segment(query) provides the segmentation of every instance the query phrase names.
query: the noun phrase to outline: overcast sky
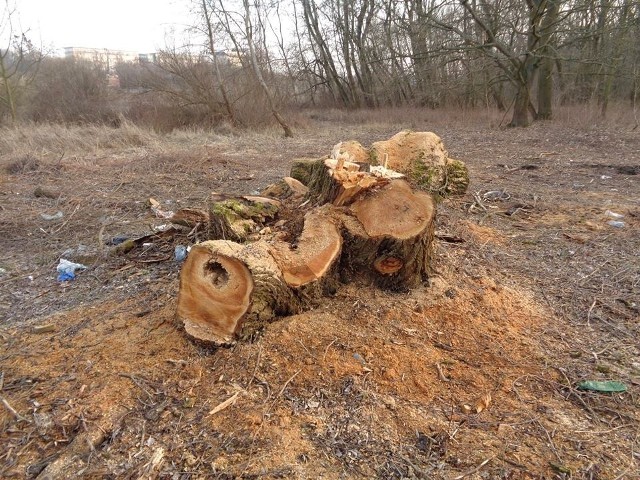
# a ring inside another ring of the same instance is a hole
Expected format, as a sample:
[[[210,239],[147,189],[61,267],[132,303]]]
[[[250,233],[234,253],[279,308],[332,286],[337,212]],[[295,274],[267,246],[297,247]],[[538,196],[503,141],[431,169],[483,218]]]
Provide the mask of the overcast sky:
[[[175,31],[179,37],[185,26],[190,24],[189,8],[190,2],[186,0],[19,0],[15,2],[23,30],[29,29],[29,37],[37,44],[41,43],[45,49],[51,48],[58,49],[71,46],[129,50],[137,52],[153,52],[165,45],[165,36]]]

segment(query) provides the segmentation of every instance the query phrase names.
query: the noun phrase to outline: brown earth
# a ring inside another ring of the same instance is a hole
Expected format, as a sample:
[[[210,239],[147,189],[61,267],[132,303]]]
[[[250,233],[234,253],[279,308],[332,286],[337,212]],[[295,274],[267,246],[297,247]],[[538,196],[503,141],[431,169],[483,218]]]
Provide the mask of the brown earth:
[[[453,125],[415,119],[406,125],[365,124],[336,126],[332,119],[314,120],[292,140],[266,134],[194,138],[190,143],[83,152],[62,158],[55,152],[36,151],[28,158],[13,153],[3,154],[0,219],[4,273],[0,278],[0,371],[4,406],[0,411],[0,478],[34,478],[48,465],[69,461],[64,478],[470,478],[539,479],[556,478],[613,479],[640,478],[639,414],[640,202],[640,134],[629,130],[603,127],[589,130],[549,122],[520,130],[500,130],[473,124]],[[168,209],[204,206],[209,192],[252,193],[285,175],[292,158],[327,155],[338,141],[354,139],[366,144],[389,137],[402,128],[433,131],[442,137],[451,155],[467,163],[472,181],[467,196],[439,203],[435,271],[430,283],[404,295],[345,285],[310,312],[276,321],[252,342],[214,351],[188,341],[175,317],[179,265],[172,260],[174,245],[197,240],[182,234],[118,256],[106,255],[105,242],[115,236],[144,234],[164,221],[153,216],[146,201],[152,196]],[[54,268],[63,251],[81,243],[97,250],[73,282],[57,283]],[[577,382],[588,379],[623,381],[630,390],[621,394],[589,393],[576,389]],[[608,226],[607,210],[624,214],[625,228]],[[63,219],[46,221],[39,214],[63,211]],[[35,333],[34,326],[53,325],[53,331]],[[217,413],[213,409],[230,398],[236,399]],[[37,188],[55,195],[34,195]]]

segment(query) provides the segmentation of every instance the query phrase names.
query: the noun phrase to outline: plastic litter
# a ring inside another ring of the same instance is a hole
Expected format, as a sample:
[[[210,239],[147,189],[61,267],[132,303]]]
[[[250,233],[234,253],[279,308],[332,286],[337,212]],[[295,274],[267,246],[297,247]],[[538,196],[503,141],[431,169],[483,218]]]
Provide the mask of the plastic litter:
[[[57,280],[61,282],[73,280],[75,277],[75,271],[79,269],[84,269],[88,268],[85,265],[68,261],[68,260],[61,258],[58,265],[56,269],[58,274]]]
[[[609,217],[616,219],[619,219],[624,218],[624,215],[608,210],[606,210],[604,214]]]
[[[625,222],[621,221],[620,221],[610,220],[612,221],[608,221],[607,224],[613,227],[618,228],[622,228],[625,226]]]
[[[576,386],[580,390],[587,390],[599,392],[604,393],[614,393],[625,392],[627,391],[627,387],[624,383],[616,381],[582,381]]]
[[[62,219],[64,215],[62,211],[59,211],[53,215],[51,215],[43,213],[40,214],[41,218],[47,221],[50,221]]]
[[[483,199],[489,201],[506,201],[510,199],[511,195],[504,190],[497,190],[489,191],[483,194]]]
[[[358,353],[354,353],[353,356],[353,358],[363,365],[367,363],[366,362],[364,358],[359,354]]]
[[[175,248],[174,254],[175,258],[176,261],[180,262],[184,261],[186,257],[188,252],[187,247],[186,247],[182,245],[177,245]]]
[[[130,237],[122,235],[121,235],[113,237],[110,241],[107,242],[108,245],[113,245],[115,246],[123,243],[129,239],[129,238]]]

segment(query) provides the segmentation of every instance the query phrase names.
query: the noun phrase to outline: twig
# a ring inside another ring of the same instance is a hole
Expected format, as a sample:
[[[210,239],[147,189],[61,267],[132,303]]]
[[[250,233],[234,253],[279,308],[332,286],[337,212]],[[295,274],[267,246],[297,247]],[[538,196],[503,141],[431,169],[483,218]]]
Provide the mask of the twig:
[[[475,192],[473,195],[474,201],[469,210],[470,212],[472,211],[474,206],[477,205],[485,212],[488,212],[487,208],[486,208],[481,199],[479,195],[479,192]]]
[[[252,383],[255,377],[261,358],[262,348],[262,344],[259,345],[259,350],[257,356],[257,357],[252,374],[252,375],[245,389],[246,390],[248,390]]]
[[[75,209],[74,210],[64,222],[56,229],[51,232],[53,233],[57,233],[61,231],[71,220],[80,208],[80,205],[76,205]]]
[[[153,395],[142,385],[138,379],[138,378],[133,375],[124,373],[122,373],[118,375],[122,377],[128,378],[133,381],[133,383],[141,389],[149,398],[149,399],[153,400]]]
[[[473,474],[477,472],[494,458],[495,458],[495,456],[489,458],[485,460],[480,464],[478,466],[467,472],[454,478],[454,480],[459,480]]]
[[[28,423],[30,423],[30,421],[26,418],[20,415],[9,403],[4,397],[5,396],[0,396],[0,401],[9,412],[14,416],[17,421],[24,421]]]
[[[325,349],[322,360],[323,364],[324,363],[326,356],[330,347],[337,341],[337,337],[336,337],[329,343]]]
[[[450,382],[450,379],[446,377],[442,369],[442,367],[440,363],[435,363],[436,367],[440,380],[444,381],[445,382]]]
[[[591,314],[597,302],[597,298],[594,298],[593,302],[590,307],[588,311],[587,318],[587,326],[590,326],[590,320]]]
[[[299,370],[291,376],[285,383],[277,395],[276,398],[282,395],[284,391],[289,384],[302,370]]]
[[[228,399],[224,401],[212,409],[208,414],[209,415],[213,415],[227,408],[235,403],[240,392],[238,391]]]

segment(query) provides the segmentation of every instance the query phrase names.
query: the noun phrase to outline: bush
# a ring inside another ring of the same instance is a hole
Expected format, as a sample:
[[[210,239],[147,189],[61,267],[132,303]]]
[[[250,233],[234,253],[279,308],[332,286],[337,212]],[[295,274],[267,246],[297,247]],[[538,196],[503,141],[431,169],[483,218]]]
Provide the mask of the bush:
[[[39,74],[34,84],[25,112],[28,119],[38,122],[87,123],[105,123],[117,126],[118,122],[118,114],[111,105],[111,98],[107,82],[107,71],[99,64],[83,60],[71,59],[46,58],[42,61]]]

